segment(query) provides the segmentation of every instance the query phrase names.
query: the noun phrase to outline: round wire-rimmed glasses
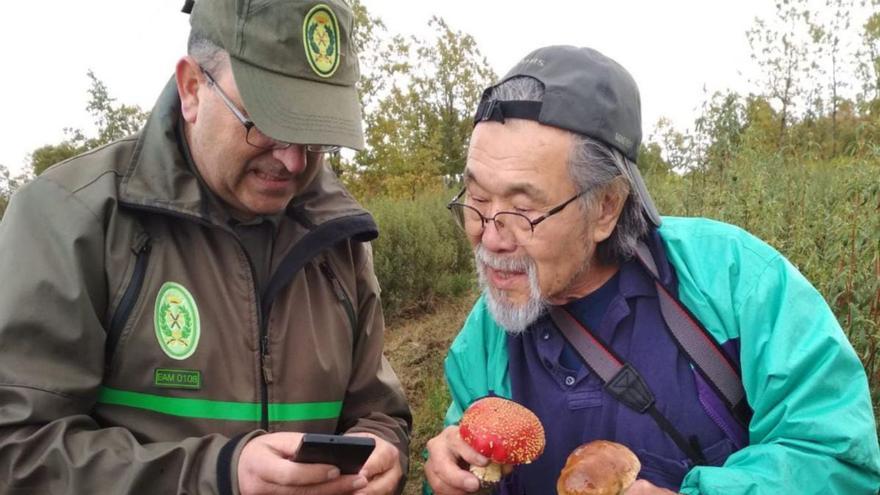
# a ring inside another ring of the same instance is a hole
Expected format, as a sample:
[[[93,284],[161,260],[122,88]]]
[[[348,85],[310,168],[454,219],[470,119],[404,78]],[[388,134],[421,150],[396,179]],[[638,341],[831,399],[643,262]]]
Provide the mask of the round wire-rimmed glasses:
[[[277,140],[270,137],[258,129],[253,121],[244,115],[244,113],[234,104],[217,83],[211,74],[203,68],[201,68],[202,73],[204,74],[210,87],[214,89],[226,106],[246,129],[246,142],[252,146],[266,150],[273,150],[286,149],[292,146],[294,143]],[[340,151],[340,146],[335,145],[313,144],[302,144],[307,151],[318,154],[334,153]]]
[[[463,229],[468,236],[478,237],[482,235],[488,222],[493,222],[498,233],[508,239],[512,238],[517,244],[522,245],[529,242],[533,236],[535,227],[548,218],[560,212],[572,202],[584,195],[588,191],[581,191],[562,203],[556,206],[537,218],[532,219],[521,213],[509,211],[501,211],[490,217],[486,217],[476,208],[459,201],[466,192],[465,188],[447,204],[447,208],[451,213],[457,225]]]

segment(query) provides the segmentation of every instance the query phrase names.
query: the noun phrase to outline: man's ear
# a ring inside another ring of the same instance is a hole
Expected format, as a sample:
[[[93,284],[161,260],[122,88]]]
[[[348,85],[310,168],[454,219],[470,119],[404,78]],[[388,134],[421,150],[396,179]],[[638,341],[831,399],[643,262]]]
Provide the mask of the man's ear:
[[[614,182],[607,187],[602,193],[596,208],[597,216],[593,223],[593,232],[594,242],[599,243],[610,237],[615,228],[624,206],[629,195],[629,188],[622,178],[618,177]]]
[[[178,61],[175,72],[177,87],[181,104],[181,112],[185,121],[191,124],[195,123],[198,112],[199,101],[199,90],[204,80],[204,77],[198,64],[191,56],[185,56]]]

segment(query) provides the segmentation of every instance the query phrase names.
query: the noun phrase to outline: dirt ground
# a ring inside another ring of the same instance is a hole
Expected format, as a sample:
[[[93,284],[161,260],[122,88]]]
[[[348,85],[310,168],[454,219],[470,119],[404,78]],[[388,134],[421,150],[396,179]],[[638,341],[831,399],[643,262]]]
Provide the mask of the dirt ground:
[[[413,437],[410,449],[410,468],[408,481],[404,495],[420,495],[423,480],[422,455],[426,442],[440,431],[444,414],[449,403],[449,397],[443,377],[443,362],[448,348],[470,310],[477,295],[470,295],[460,299],[439,303],[433,313],[413,316],[395,321],[388,325],[386,332],[385,353],[402,382],[414,415]]]

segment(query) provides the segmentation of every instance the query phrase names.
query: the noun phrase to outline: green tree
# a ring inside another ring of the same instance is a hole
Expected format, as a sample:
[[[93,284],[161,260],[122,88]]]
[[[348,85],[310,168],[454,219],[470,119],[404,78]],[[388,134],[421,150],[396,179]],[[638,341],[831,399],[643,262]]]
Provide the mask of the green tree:
[[[16,176],[13,176],[10,170],[5,166],[0,163],[0,219],[3,216],[13,193],[22,185],[32,179],[31,174],[24,172]]]
[[[69,136],[69,138],[55,145],[45,145],[33,151],[30,155],[30,165],[35,175],[40,175],[51,166],[88,150]],[[68,133],[66,128],[65,132]]]
[[[438,34],[435,44],[420,47],[418,53],[420,60],[427,61],[429,68],[415,81],[417,89],[422,95],[433,119],[434,130],[439,136],[441,169],[445,180],[458,179],[464,168],[469,137],[473,126],[473,114],[485,87],[493,82],[498,77],[489,67],[488,61],[480,53],[472,36],[451,29],[442,18],[434,17],[429,23]]]
[[[806,67],[806,48],[803,42],[806,35],[807,25],[802,21],[809,18],[805,0],[782,0],[776,3],[776,18],[769,22],[756,17],[753,25],[746,33],[752,52],[751,56],[763,73],[764,80],[761,84],[763,93],[780,106],[780,117],[777,135],[777,146],[780,151],[785,143],[785,136],[799,99],[802,95],[803,71]]]
[[[880,111],[880,10],[869,17],[865,23],[861,34],[862,46],[858,53],[858,73],[861,79],[863,94],[861,103],[875,112]],[[880,6],[880,1],[873,0],[872,3],[875,7]]]
[[[434,35],[426,39],[388,34],[380,20],[371,17],[361,4],[355,4],[356,15],[362,24],[355,39],[361,50],[362,80],[360,85],[367,148],[341,164],[344,179],[356,195],[368,197],[379,195],[413,198],[423,191],[435,190],[457,180],[463,170],[473,113],[483,88],[491,83],[496,77],[470,35],[452,29],[441,19],[434,16],[429,23]]]
[[[89,138],[81,129],[65,128],[66,139],[56,145],[44,145],[30,154],[30,167],[37,176],[54,164],[76,155],[134,133],[142,126],[148,115],[137,106],[115,103],[115,98],[111,97],[105,84],[97,78],[93,71],[89,70],[87,74],[91,82],[86,110],[93,116],[98,135]]]
[[[704,103],[701,115],[695,120],[695,132],[703,150],[701,160],[708,170],[715,171],[723,175],[738,152],[742,142],[742,136],[747,126],[745,107],[740,96],[733,92],[722,93],[716,92],[711,98]]]
[[[390,46],[399,42],[400,38],[389,39],[389,34],[384,23],[380,18],[372,16],[362,2],[355,0],[351,2],[355,19],[354,22],[353,39],[358,55],[360,71],[360,77],[358,81],[358,92],[364,114],[375,107],[376,102],[380,95],[385,91],[392,80],[386,76],[408,71],[408,60],[396,58],[387,59],[383,58],[394,52]]]
[[[10,174],[9,169],[0,163],[0,218],[2,218],[9,201],[12,191],[9,190]]]
[[[826,129],[813,125],[807,129],[813,139],[807,143],[825,156],[835,156],[838,152],[838,123],[839,111],[843,101],[842,91],[848,86],[849,74],[851,67],[846,61],[854,58],[849,33],[855,4],[855,0],[825,0],[823,9],[812,12],[804,17],[810,34],[809,65],[812,74],[808,80],[813,81],[813,87],[809,92],[809,108],[807,120],[815,120],[830,114],[830,128]],[[829,136],[821,135],[827,131]]]
[[[776,131],[779,127],[780,117],[778,112],[774,110],[767,97],[755,95],[751,95],[745,99],[745,117],[747,124],[743,138],[745,142],[744,146],[752,150],[765,154],[773,153],[778,151],[778,143]]]
[[[643,175],[667,175],[672,172],[670,166],[663,157],[663,151],[659,144],[655,142],[647,142],[641,144],[638,159],[638,167]]]
[[[695,155],[694,136],[676,130],[672,122],[667,118],[661,117],[655,125],[655,130],[651,140],[659,145],[663,152],[664,160],[670,169],[679,173],[683,173],[689,170],[700,166],[699,162]]]

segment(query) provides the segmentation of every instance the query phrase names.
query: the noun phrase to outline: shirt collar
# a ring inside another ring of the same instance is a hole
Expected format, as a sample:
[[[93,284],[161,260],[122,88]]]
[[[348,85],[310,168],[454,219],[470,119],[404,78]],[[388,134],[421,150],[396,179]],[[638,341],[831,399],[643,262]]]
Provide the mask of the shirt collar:
[[[645,268],[641,266],[637,259],[633,258],[621,265],[620,270],[619,291],[625,298],[638,297],[656,297],[656,290],[654,286],[653,280]]]

